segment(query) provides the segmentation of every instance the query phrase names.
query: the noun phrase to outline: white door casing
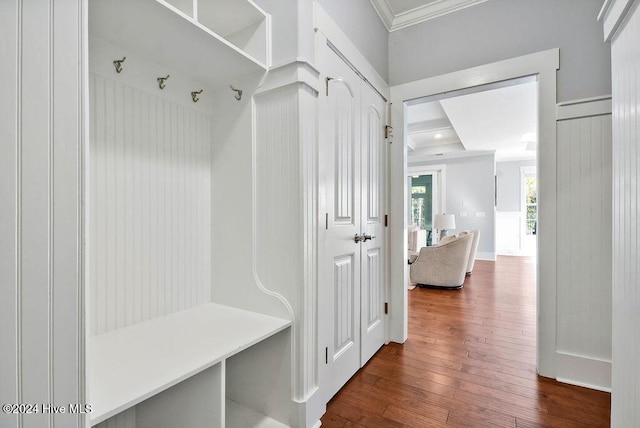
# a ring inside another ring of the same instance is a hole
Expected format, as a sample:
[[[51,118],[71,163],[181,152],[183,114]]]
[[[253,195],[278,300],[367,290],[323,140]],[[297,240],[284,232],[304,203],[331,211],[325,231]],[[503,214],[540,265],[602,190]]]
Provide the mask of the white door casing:
[[[326,45],[322,44],[319,49],[321,69],[325,73],[326,93],[320,97],[319,174],[319,211],[320,215],[318,289],[319,384],[324,398],[328,401],[348,380],[385,342],[384,293],[385,288],[384,190],[386,151],[383,134],[384,124],[384,101],[358,77],[356,73]],[[366,240],[357,241],[356,237],[371,236]]]

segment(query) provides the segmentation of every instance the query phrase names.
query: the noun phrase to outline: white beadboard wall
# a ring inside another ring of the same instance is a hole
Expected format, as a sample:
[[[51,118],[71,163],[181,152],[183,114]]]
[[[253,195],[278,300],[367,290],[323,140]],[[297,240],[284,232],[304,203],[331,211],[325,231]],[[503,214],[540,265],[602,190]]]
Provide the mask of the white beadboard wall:
[[[82,39],[83,1],[36,0],[30,1],[2,0],[0,7],[0,130],[0,403],[47,403],[65,405],[84,402],[84,389],[82,383],[84,351],[82,269],[81,216],[83,132]],[[0,412],[1,428],[84,427],[84,414],[33,414],[17,415]]]
[[[558,107],[561,119],[557,125],[557,186],[558,191],[557,242],[558,263],[557,268],[557,334],[556,375],[559,380],[603,390],[610,390],[611,352],[611,287],[612,281],[611,258],[611,178],[612,174],[611,143],[611,114],[602,114],[602,105],[610,113],[610,100],[591,103],[581,103],[578,109],[575,105]]]
[[[154,93],[134,87],[127,78],[126,68],[121,75],[112,72],[112,78],[90,73],[91,128],[88,171],[89,184],[88,245],[88,281],[90,334],[98,334],[195,306],[210,300],[211,281],[210,262],[211,234],[211,188],[210,177],[211,115],[171,99],[158,89]],[[148,75],[150,81],[155,82],[157,71],[143,61],[131,62],[128,57],[125,67],[137,67],[134,73]],[[104,62],[110,64],[112,58],[105,57]]]
[[[640,2],[636,1],[612,43],[613,113],[613,272],[613,358],[611,426],[615,428],[640,426],[640,371],[637,366],[640,359],[640,268],[639,230],[640,219],[638,207],[640,202],[638,180],[640,173],[640,152],[638,145],[640,134],[640,51],[637,44],[640,39]]]

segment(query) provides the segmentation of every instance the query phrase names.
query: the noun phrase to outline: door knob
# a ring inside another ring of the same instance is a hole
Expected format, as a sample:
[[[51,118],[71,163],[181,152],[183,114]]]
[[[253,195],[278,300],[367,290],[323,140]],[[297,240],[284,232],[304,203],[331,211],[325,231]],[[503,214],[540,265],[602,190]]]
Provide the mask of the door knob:
[[[354,240],[357,243],[369,240],[375,239],[375,236],[373,236],[366,234],[362,234],[361,236],[355,233]]]

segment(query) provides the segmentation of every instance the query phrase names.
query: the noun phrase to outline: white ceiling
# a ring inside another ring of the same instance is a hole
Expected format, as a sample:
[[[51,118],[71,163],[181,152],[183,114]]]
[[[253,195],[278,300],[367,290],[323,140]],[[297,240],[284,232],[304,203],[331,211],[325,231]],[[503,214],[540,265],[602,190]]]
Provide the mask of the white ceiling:
[[[488,0],[370,0],[371,3],[386,27],[389,31],[393,31],[413,25],[469,7],[486,1]]]
[[[526,82],[432,101],[419,102],[407,107],[408,143],[409,162],[424,160],[432,160],[440,156],[448,157],[473,156],[482,154],[495,153],[497,160],[535,159],[537,139],[537,81]]]

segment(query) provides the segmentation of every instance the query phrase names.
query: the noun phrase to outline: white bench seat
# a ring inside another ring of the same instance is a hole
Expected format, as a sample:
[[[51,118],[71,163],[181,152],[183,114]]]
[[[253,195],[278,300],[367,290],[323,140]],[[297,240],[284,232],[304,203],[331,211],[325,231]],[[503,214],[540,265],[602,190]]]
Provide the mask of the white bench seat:
[[[290,321],[212,303],[207,304],[88,338],[87,351],[88,401],[92,406],[91,425],[97,424],[141,402],[283,330],[291,325]]]

